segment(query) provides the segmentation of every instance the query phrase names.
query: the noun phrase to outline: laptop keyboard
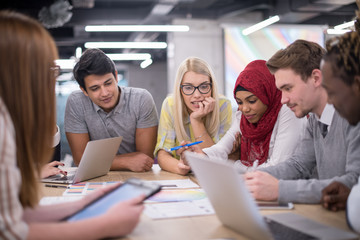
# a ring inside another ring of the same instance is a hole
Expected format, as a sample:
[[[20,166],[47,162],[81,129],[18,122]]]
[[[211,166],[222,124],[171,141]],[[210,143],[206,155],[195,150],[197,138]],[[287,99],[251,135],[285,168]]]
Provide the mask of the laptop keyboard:
[[[68,176],[64,175],[64,176],[59,177],[55,180],[73,180],[75,175],[72,175]]]
[[[295,240],[308,240],[319,239],[315,237],[299,231],[272,220],[267,218],[265,218],[266,221],[273,236],[275,240],[290,240],[288,239]]]

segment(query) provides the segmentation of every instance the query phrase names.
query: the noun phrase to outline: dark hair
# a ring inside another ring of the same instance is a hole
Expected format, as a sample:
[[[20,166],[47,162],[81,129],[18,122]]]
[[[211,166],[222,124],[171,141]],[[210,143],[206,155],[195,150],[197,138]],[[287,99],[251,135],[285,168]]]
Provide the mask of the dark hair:
[[[334,75],[338,77],[348,85],[352,85],[354,80],[354,76],[360,76],[360,23],[358,18],[355,22],[355,31],[349,32],[337,37],[331,39],[326,42],[326,46],[327,52],[324,56],[323,59],[331,64],[332,68],[335,69]]]
[[[320,63],[322,58],[325,53],[325,49],[324,49],[317,43],[304,40],[297,40],[291,44],[287,47],[276,52],[266,63],[267,67],[273,75],[277,70],[282,69],[288,68],[292,69],[295,73],[300,75],[303,81],[305,81],[311,76],[313,69],[320,69]]]
[[[240,85],[238,85],[235,90],[234,92],[237,93],[235,92],[242,91],[250,91]]]
[[[87,49],[82,55],[78,63],[74,66],[73,73],[74,77],[80,86],[86,91],[84,79],[86,77],[93,74],[96,75],[103,75],[111,73],[116,77],[116,71],[114,62],[102,51],[99,49]]]

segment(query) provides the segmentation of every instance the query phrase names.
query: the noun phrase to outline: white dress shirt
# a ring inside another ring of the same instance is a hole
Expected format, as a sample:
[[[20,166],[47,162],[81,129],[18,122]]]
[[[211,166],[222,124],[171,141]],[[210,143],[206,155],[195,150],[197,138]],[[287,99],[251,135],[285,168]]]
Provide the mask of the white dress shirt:
[[[259,168],[275,165],[289,158],[292,154],[300,138],[301,132],[302,132],[307,121],[306,117],[302,118],[297,118],[293,112],[285,105],[283,105],[279,112],[278,117],[273,129],[269,145],[269,149],[268,158],[266,162],[259,166]],[[233,120],[232,126],[221,140],[216,144],[208,148],[202,150],[210,157],[223,160],[227,160],[228,156],[231,152],[235,138],[235,133],[240,132],[241,134],[240,127],[241,111],[237,111]],[[236,166],[240,171],[244,171],[248,168],[239,161]]]

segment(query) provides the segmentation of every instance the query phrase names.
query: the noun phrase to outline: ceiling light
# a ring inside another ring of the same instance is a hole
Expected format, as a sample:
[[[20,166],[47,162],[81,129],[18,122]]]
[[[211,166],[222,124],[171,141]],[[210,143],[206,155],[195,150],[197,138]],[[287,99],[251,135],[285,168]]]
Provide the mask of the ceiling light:
[[[348,22],[335,26],[334,29],[343,29],[348,28],[354,26],[355,20]]]
[[[352,31],[348,29],[327,29],[327,34],[332,34],[339,35],[343,34],[347,32],[348,32]]]
[[[243,30],[242,33],[244,35],[248,35],[263,28],[272,24],[280,20],[279,16],[277,15],[251,26]]]
[[[167,43],[165,42],[86,42],[84,46],[86,47],[84,48],[122,48],[151,49],[163,49],[167,47]]]
[[[82,48],[81,47],[77,47],[75,52],[75,56],[78,60],[81,56],[82,54]]]
[[[145,68],[152,64],[152,62],[153,62],[151,58],[150,58],[148,59],[147,59],[142,62],[141,61],[140,67],[144,69]]]
[[[106,54],[109,58],[115,61],[124,61],[139,60],[143,60],[145,61],[150,59],[151,61],[150,65],[152,62],[151,58],[151,54],[147,53],[133,53],[131,54]],[[60,66],[61,69],[68,69],[72,70],[76,63],[75,59],[58,59],[56,60],[55,61],[56,65]]]
[[[189,26],[185,25],[90,25],[85,27],[85,31],[88,32],[186,32],[190,30]]]
[[[174,5],[166,4],[156,4],[153,8],[151,12],[151,14],[158,15],[167,15],[174,7]]]
[[[109,58],[115,61],[119,61],[134,60],[144,60],[151,59],[151,55],[148,53],[133,53],[127,54],[123,53],[125,54],[106,54]]]

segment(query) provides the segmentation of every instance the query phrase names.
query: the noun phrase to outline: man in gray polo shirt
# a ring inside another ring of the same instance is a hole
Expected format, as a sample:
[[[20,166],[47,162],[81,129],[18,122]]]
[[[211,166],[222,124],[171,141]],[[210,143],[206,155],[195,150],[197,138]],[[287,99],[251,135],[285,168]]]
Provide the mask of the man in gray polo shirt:
[[[276,85],[282,92],[282,103],[287,105],[299,118],[309,114],[307,126],[304,130],[301,140],[293,156],[284,162],[272,167],[259,169],[259,171],[249,172],[244,175],[250,191],[257,200],[277,200],[281,202],[317,203],[321,201],[322,191],[328,184],[334,181],[340,182],[350,188],[357,182],[360,171],[360,162],[357,158],[360,154],[360,127],[352,126],[336,112],[333,106],[327,103],[328,96],[322,85],[322,74],[320,70],[320,63],[325,51],[318,44],[302,40],[297,40],[286,48],[279,51],[267,61],[268,68],[275,75]],[[326,124],[327,128],[322,126]]]
[[[118,86],[117,72],[113,61],[107,57],[105,53],[98,49],[89,49],[84,52],[79,61],[75,66],[73,71],[75,79],[79,84],[81,89],[70,94],[67,101],[64,121],[66,136],[70,146],[75,164],[79,164],[83,152],[88,141],[113,137],[122,136],[123,140],[111,167],[111,170],[129,170],[137,172],[149,171],[154,163],[153,154],[156,142],[158,121],[156,106],[150,93],[144,89]]]

